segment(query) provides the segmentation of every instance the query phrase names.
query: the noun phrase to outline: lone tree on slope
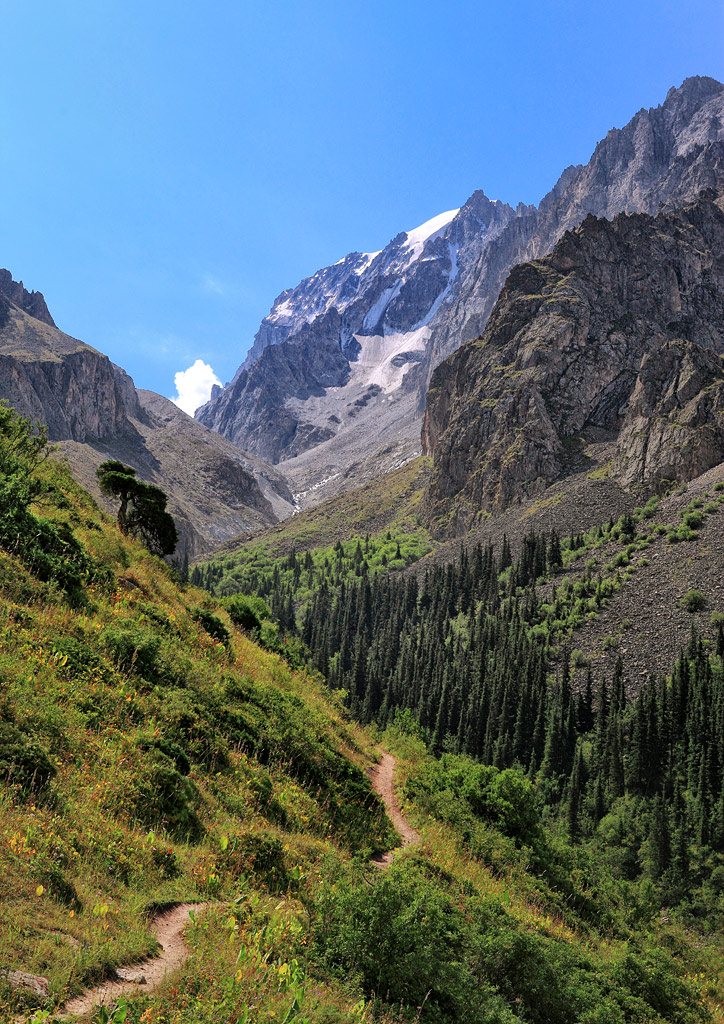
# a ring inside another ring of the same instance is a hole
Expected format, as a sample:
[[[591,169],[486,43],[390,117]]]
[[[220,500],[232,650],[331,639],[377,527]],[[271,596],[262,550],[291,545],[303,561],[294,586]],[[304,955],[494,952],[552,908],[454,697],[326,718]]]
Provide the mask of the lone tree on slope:
[[[102,494],[119,500],[120,504],[117,514],[118,526],[123,534],[132,536],[144,543],[151,553],[161,556],[173,554],[179,539],[173,518],[166,510],[167,496],[160,488],[139,481],[133,468],[114,460],[108,460],[101,464],[96,473]]]

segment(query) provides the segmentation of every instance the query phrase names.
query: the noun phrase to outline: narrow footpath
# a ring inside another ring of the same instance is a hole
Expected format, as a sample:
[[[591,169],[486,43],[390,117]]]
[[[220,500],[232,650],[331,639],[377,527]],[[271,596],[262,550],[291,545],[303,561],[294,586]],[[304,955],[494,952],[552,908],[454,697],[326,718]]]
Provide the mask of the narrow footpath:
[[[60,1012],[60,1016],[85,1016],[100,1006],[112,1004],[123,995],[152,992],[160,986],[168,976],[177,970],[190,955],[184,939],[184,930],[189,921],[189,911],[201,912],[207,904],[184,903],[160,914],[153,922],[157,939],[162,950],[158,956],[130,967],[117,969],[117,980],[109,980],[66,1002]]]
[[[421,837],[404,817],[394,794],[394,773],[396,765],[396,761],[393,755],[387,752],[383,752],[380,762],[368,770],[372,787],[384,802],[388,815],[400,834],[402,847],[413,845],[419,842]],[[388,851],[375,857],[370,862],[379,867],[385,869],[389,867],[394,858],[394,851]]]
[[[187,960],[189,951],[184,938],[184,930],[189,920],[189,911],[201,912],[207,904],[184,903],[162,913],[153,922],[161,953],[155,957],[131,967],[118,969],[116,978],[102,983],[65,1003],[58,1015],[65,1018],[87,1016],[100,1006],[113,1004],[123,995],[140,992],[147,994],[155,990]],[[403,815],[394,794],[395,757],[387,752],[383,752],[380,762],[368,769],[372,787],[384,802],[388,815],[400,834],[402,847],[419,843],[420,837]],[[387,869],[394,859],[394,851],[388,851],[375,857],[370,862],[383,869]]]

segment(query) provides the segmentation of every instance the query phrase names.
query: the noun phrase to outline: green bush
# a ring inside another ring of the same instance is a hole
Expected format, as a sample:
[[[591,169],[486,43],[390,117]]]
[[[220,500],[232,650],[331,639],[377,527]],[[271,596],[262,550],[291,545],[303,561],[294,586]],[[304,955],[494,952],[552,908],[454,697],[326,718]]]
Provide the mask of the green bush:
[[[231,619],[234,624],[248,631],[259,629],[262,622],[269,619],[271,615],[269,608],[262,598],[255,596],[249,596],[237,593],[222,599],[221,602],[228,612]]]
[[[481,821],[492,824],[504,834],[514,839],[517,845],[537,846],[543,841],[539,810],[533,785],[523,773],[515,769],[500,770],[492,766],[479,764],[466,757],[446,754],[438,761],[429,760],[418,773],[407,780],[406,793],[434,815],[449,820],[464,818],[466,814]],[[452,817],[446,806],[456,808]]]
[[[136,744],[139,750],[158,750],[172,760],[176,769],[181,775],[186,776],[189,774],[191,766],[190,760],[184,750],[176,743],[172,740],[167,739],[162,737],[142,738]]]
[[[177,838],[192,841],[198,840],[204,830],[196,813],[200,803],[199,794],[193,782],[179,773],[173,760],[160,750],[154,750],[139,763],[129,797],[134,817],[147,826],[156,828],[162,827]]]
[[[435,1022],[464,1021],[468,1024],[510,1024],[517,1019],[484,980],[476,976],[465,953],[467,923],[450,895],[423,873],[424,866],[416,859],[393,864],[389,870],[370,882],[328,893],[321,903],[322,914],[316,934],[318,952],[329,967],[343,977],[358,975],[368,997],[376,995],[386,1003],[418,1008],[418,1020]]]
[[[47,457],[49,451],[45,429],[36,433],[28,420],[21,417],[4,403],[0,403],[0,547],[11,553],[38,579],[53,584],[65,593],[70,603],[76,606],[84,602],[84,583],[93,577],[93,564],[66,523],[38,517],[30,511],[31,504],[54,489],[38,480],[37,470]]]
[[[219,617],[204,609],[198,608],[192,614],[192,618],[201,625],[204,630],[212,637],[227,646],[230,641],[230,636],[229,632]]]
[[[129,672],[133,671],[143,678],[152,679],[157,672],[160,640],[156,634],[135,622],[124,622],[109,626],[106,630],[104,640],[106,648],[122,670]]]
[[[173,688],[164,693],[164,719],[165,723],[163,744],[174,744],[171,755],[175,761],[178,756],[173,752],[177,748],[193,763],[204,765],[207,769],[216,770],[228,767],[228,746],[223,734],[222,725],[225,709],[221,701],[216,701],[209,695],[202,695],[192,690]]]
[[[44,793],[56,772],[44,748],[33,737],[26,734],[10,722],[0,720],[0,783],[5,787],[15,787],[23,798]]]
[[[700,611],[705,607],[707,602],[706,596],[703,592],[693,589],[687,592],[681,599],[680,604],[686,610],[692,613]]]

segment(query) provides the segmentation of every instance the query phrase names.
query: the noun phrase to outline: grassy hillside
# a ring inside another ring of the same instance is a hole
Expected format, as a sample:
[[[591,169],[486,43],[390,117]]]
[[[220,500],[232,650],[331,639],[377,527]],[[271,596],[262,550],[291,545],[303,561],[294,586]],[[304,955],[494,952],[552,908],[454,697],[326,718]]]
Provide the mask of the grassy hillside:
[[[272,555],[288,554],[293,548],[297,551],[332,546],[339,540],[343,541],[368,534],[377,535],[390,530],[396,534],[420,530],[418,508],[431,465],[431,459],[419,457],[391,473],[350,491],[345,492],[291,517],[264,532],[263,539]],[[231,541],[219,548],[219,553],[225,554],[243,550],[248,541]]]
[[[292,671],[286,661],[255,646],[211,595],[175,582],[168,567],[122,535],[60,464],[46,459],[9,414],[0,414],[0,902],[0,970],[24,970],[51,982],[47,1000],[0,985],[0,1019],[49,1020],[66,997],[154,950],[149,913],[180,901],[208,903],[187,930],[192,956],[156,995],[136,995],[93,1019],[140,1024],[423,1022],[576,1024],[719,1020],[721,947],[715,930],[679,923],[647,882],[618,877],[600,850],[569,846],[557,823],[541,816],[534,784],[520,772],[485,768],[465,758],[431,758],[408,715],[381,737],[398,755],[403,796],[423,839],[383,873],[368,863],[369,855],[396,842],[365,773],[379,738],[353,724],[317,675]]]
[[[262,598],[268,605],[274,618],[289,635],[295,633],[313,594],[326,585],[334,590],[344,583],[410,567],[433,549],[429,536],[419,523],[417,507],[428,470],[428,460],[419,458],[391,474],[334,498],[242,543],[225,545],[211,558],[194,566],[191,576],[193,582],[221,598],[237,593]]]
[[[0,553],[0,769],[4,781],[0,811],[0,967],[48,977],[52,1007],[106,974],[111,966],[136,960],[153,950],[148,909],[181,900],[229,903],[255,951],[236,982],[218,967],[197,972],[199,1021],[217,998],[217,987],[233,980],[235,1004],[256,998],[260,1020],[273,1010],[281,1019],[292,1000],[276,983],[257,999],[259,978],[291,951],[284,938],[303,930],[315,886],[351,861],[390,844],[391,832],[361,765],[369,761],[369,740],[345,720],[317,678],[292,672],[280,658],[263,652],[235,628],[207,594],[175,585],[167,566],[121,535],[59,463],[43,461],[31,476],[1,457],[15,445],[6,421],[0,439],[0,532],[7,550],[14,493],[32,479],[40,486],[22,524],[27,532],[40,523],[49,536],[78,540],[73,551],[50,552],[51,566],[42,565],[35,550]],[[194,929],[193,943],[228,936],[228,905],[220,916],[211,909]],[[0,994],[0,1020],[31,999],[7,990]],[[358,999],[339,996],[340,1020],[355,1019],[345,1011]]]

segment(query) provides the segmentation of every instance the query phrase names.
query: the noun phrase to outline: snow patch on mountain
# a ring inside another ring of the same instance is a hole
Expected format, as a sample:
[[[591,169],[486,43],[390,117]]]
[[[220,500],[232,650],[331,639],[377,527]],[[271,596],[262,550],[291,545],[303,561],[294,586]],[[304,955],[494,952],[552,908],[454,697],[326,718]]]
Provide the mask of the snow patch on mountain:
[[[460,211],[459,208],[437,215],[416,228],[406,233],[407,237],[405,244],[406,248],[413,249],[414,259],[418,258],[427,242],[432,240],[444,231],[447,226]]]
[[[416,361],[415,353],[424,353],[427,340],[430,334],[430,328],[424,325],[410,332],[370,336],[358,335],[354,336],[361,347],[356,360],[352,365],[351,383],[353,387],[364,388],[375,387],[388,394],[400,388],[405,375]]]
[[[399,278],[394,285],[384,290],[378,299],[366,314],[363,321],[363,326],[364,330],[372,330],[379,322],[390,303],[399,293],[403,283],[402,278]]]
[[[458,257],[458,249],[450,243],[448,243],[448,251],[451,264],[451,268],[446,286],[439,294],[424,317],[416,324],[414,330],[429,325],[437,313],[443,302],[450,299],[452,286],[458,275],[459,270]]]

